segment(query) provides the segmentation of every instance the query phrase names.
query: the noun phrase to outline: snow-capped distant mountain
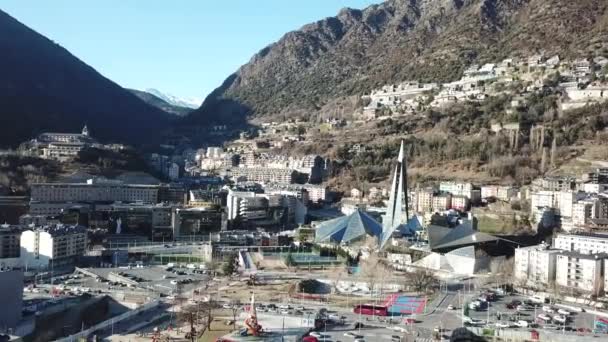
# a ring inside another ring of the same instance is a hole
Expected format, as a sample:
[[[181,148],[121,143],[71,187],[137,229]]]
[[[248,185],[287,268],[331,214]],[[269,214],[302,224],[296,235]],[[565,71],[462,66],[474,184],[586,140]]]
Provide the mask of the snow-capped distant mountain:
[[[182,98],[166,93],[165,93],[153,88],[149,88],[144,90],[146,92],[154,95],[160,98],[170,104],[180,107],[184,107],[194,109],[199,108],[202,103],[202,99],[194,98]]]

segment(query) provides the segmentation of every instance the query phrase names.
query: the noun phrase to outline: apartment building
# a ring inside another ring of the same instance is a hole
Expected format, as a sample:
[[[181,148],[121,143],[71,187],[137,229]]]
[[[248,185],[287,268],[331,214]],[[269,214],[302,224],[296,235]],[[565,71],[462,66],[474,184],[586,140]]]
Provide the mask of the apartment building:
[[[558,192],[554,191],[548,191],[544,190],[542,191],[533,192],[530,194],[531,208],[532,212],[537,208],[547,207],[552,208],[559,208],[558,203],[559,205],[559,199]]]
[[[596,295],[600,295],[604,293],[604,287],[605,283],[604,274],[604,260],[608,258],[608,254],[604,253],[594,254],[593,255],[567,251],[563,251],[557,254],[556,265],[556,284],[562,288],[589,293]]]
[[[448,193],[444,194],[442,194],[433,196],[432,203],[432,207],[434,211],[444,211],[449,209],[452,208],[452,195]]]
[[[585,233],[569,234],[558,233],[553,239],[553,248],[574,252],[577,252],[585,254],[589,254],[608,253],[608,235],[600,234],[589,234]]]
[[[585,202],[579,202],[572,205],[572,223],[574,227],[584,227],[589,221],[593,217],[592,212],[593,207],[593,203]]]
[[[461,211],[465,211],[469,209],[469,200],[467,197],[463,196],[452,196],[451,201],[451,208],[457,210]]]
[[[471,203],[478,203],[481,199],[481,190],[477,189],[470,183],[464,183],[444,181],[439,183],[439,191],[443,193],[448,193],[454,196],[463,196],[468,198]]]
[[[297,172],[290,169],[269,168],[261,167],[246,167],[242,168],[235,168],[231,169],[230,174],[231,178],[235,181],[245,181],[265,183],[282,183],[289,184],[294,183],[297,177]]]
[[[574,190],[576,187],[576,179],[573,177],[546,177],[535,179],[532,183],[533,187],[539,190],[554,191],[565,191]]]
[[[77,259],[85,253],[87,246],[87,235],[86,228],[81,226],[70,226],[59,224],[52,226],[38,227],[26,230],[21,233],[20,246],[23,252],[22,257],[23,262],[26,267],[44,269],[65,266],[74,264]]]
[[[519,248],[515,250],[514,277],[522,284],[540,287],[549,285],[555,280],[556,270],[556,256],[561,251],[554,249],[550,249],[548,245],[542,244],[541,245]]]
[[[86,183],[36,183],[31,185],[31,202],[84,202],[113,201],[133,202],[156,203],[158,200],[159,185],[126,184],[121,181],[114,180],[110,180],[103,178],[94,178],[86,181]]]
[[[426,188],[420,190],[416,192],[416,197],[417,211],[422,213],[431,212],[433,209],[433,198],[435,194],[435,190],[432,188]]]
[[[0,226],[0,268],[3,266],[10,269],[14,267],[21,267],[22,265],[21,261],[20,242],[21,228],[18,226],[4,224]]]

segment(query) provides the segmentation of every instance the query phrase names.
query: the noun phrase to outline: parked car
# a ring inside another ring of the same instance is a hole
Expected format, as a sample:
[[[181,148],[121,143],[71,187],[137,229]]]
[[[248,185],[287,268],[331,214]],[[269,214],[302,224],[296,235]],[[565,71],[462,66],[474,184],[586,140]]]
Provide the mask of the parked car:
[[[313,331],[314,332],[310,332],[309,335],[314,337],[318,339],[322,339],[329,338],[329,335],[326,335],[322,333]]]
[[[547,313],[551,313],[555,312],[551,306],[544,306],[543,305],[542,310]]]
[[[344,336],[349,337],[356,338],[360,338],[364,337],[354,332],[350,331],[345,333],[344,332]]]
[[[509,323],[505,322],[496,322],[495,325],[497,328],[509,328],[511,325]]]
[[[570,315],[570,312],[564,309],[558,309],[557,313],[561,315],[568,316]]]
[[[563,324],[567,322],[567,318],[565,316],[559,315],[555,315],[554,317],[553,315],[553,320],[559,323],[561,323]]]
[[[551,317],[549,315],[545,314],[539,314],[537,317],[543,321],[545,322],[549,322],[551,321]]]

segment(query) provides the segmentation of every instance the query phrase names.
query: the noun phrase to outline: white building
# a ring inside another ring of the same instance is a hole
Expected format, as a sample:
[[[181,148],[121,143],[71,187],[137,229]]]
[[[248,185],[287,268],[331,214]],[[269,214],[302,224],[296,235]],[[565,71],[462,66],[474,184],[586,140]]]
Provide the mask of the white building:
[[[567,218],[573,217],[573,207],[575,203],[579,200],[585,197],[585,194],[581,192],[567,191],[562,191],[558,192],[559,206],[560,217],[569,217]]]
[[[593,203],[583,202],[579,202],[572,205],[572,223],[574,227],[584,227],[593,216],[592,215]]]
[[[206,158],[219,158],[223,157],[224,152],[223,148],[219,147],[208,147],[206,153]]]
[[[311,202],[316,203],[323,202],[327,201],[327,188],[326,186],[318,185],[307,184],[303,186],[308,192],[308,198]]]
[[[548,286],[555,280],[556,268],[556,255],[561,251],[553,249],[550,249],[548,245],[542,244],[541,245],[519,248],[515,250],[514,276],[520,283],[537,287]]]
[[[85,148],[91,146],[101,146],[95,140],[90,137],[86,124],[80,134],[64,133],[42,133],[33,141],[33,145],[41,150],[43,158],[64,161],[71,159],[77,156],[80,151]]]
[[[87,233],[85,228],[81,226],[68,226],[59,224],[54,226],[40,227],[22,232],[20,242],[22,254],[21,256],[24,267],[32,268],[45,269],[73,264],[77,259],[85,253],[87,245]]]
[[[604,290],[604,261],[608,256],[604,253],[591,255],[567,251],[562,251],[557,255],[556,266],[556,284],[561,287],[575,291],[581,291],[597,295],[603,294]]]
[[[469,183],[464,183],[444,181],[440,183],[438,191],[448,193],[454,196],[463,196],[468,198],[471,203],[477,203],[481,198],[481,191],[474,188],[473,184]]]
[[[608,253],[608,235],[596,234],[568,234],[558,233],[553,239],[553,248],[586,254]]]
[[[36,203],[94,202],[105,201],[111,201],[155,203],[158,202],[158,197],[159,185],[128,184],[115,180],[110,180],[103,178],[93,178],[84,183],[36,183],[31,185],[31,194],[32,214],[36,214],[34,208]]]
[[[542,207],[557,208],[558,200],[559,196],[557,196],[557,191],[549,191],[543,190],[541,191],[533,192],[530,194],[531,206],[532,212],[536,208]]]

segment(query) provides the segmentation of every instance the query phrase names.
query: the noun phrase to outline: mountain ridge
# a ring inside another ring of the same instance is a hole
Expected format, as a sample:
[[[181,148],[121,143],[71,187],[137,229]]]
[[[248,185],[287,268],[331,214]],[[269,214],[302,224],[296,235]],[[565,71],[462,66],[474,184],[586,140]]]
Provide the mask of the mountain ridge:
[[[467,65],[485,61],[494,61],[511,56],[525,56],[541,52],[565,55],[585,55],[597,51],[608,52],[608,30],[602,30],[608,23],[607,4],[600,0],[583,0],[574,2],[563,0],[391,0],[363,9],[342,9],[336,16],[323,19],[287,33],[277,41],[263,48],[205,99],[201,107],[191,114],[195,118],[210,120],[220,119],[229,114],[253,117],[300,116],[331,110],[336,99],[362,95],[377,87],[410,79],[430,81],[447,81],[457,79]],[[233,110],[224,111],[222,103],[229,103]],[[234,108],[240,108],[244,111],[235,114]]]
[[[147,91],[145,91],[134,89],[128,89],[129,91],[148,104],[158,108],[170,114],[178,116],[184,116],[190,113],[194,109],[190,107],[179,106],[172,102],[167,102],[165,99]]]
[[[100,140],[140,145],[155,143],[161,134],[149,135],[150,131],[163,131],[171,120],[167,113],[143,102],[137,97],[104,76],[87,64],[56,43],[31,29],[0,9],[0,52],[0,75],[0,146],[15,146],[45,131],[78,132],[86,123],[94,136]]]

